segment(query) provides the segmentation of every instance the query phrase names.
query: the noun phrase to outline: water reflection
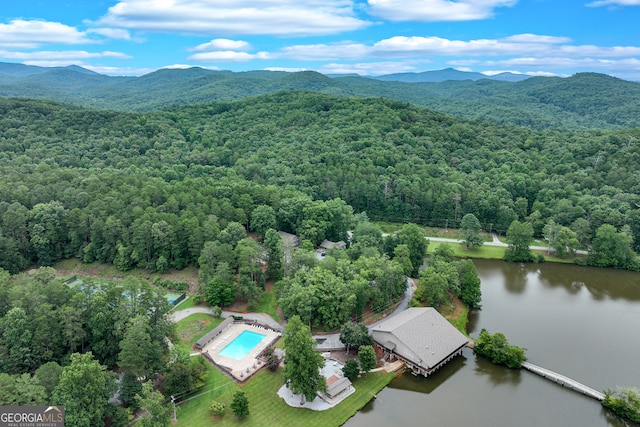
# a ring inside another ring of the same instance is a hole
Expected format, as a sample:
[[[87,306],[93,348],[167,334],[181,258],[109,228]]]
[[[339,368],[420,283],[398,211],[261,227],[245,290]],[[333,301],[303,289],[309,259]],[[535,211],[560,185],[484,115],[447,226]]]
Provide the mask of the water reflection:
[[[466,365],[467,358],[463,355],[455,358],[433,374],[428,377],[418,376],[414,376],[408,371],[392,381],[388,387],[403,390],[429,394],[436,390],[440,386]]]
[[[482,310],[470,310],[468,314],[467,330],[469,334],[470,333],[479,329],[477,327],[480,316],[480,311]]]
[[[519,385],[521,381],[521,371],[517,369],[511,369],[504,367],[498,367],[485,358],[477,356],[474,371],[477,376],[485,376],[493,386],[506,385]]]
[[[505,289],[514,294],[521,294],[525,291],[529,273],[527,264],[517,263],[503,263],[507,265],[503,270],[504,276],[504,281]]]
[[[606,298],[640,301],[640,273],[620,270],[585,267],[547,263],[539,267],[539,279],[542,284],[551,288],[563,288],[570,294],[574,294],[584,287],[590,292],[594,299],[600,301]]]

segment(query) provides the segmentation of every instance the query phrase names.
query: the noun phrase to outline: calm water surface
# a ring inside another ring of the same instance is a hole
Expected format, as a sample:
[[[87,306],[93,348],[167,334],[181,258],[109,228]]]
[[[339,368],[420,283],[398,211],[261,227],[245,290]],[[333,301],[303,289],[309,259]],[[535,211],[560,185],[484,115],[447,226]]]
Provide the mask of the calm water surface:
[[[482,281],[483,309],[471,314],[468,330],[471,337],[477,337],[482,328],[495,332],[503,332],[512,343],[526,348],[529,361],[568,376],[598,390],[624,385],[640,386],[640,273],[553,264],[520,265],[490,260],[476,260],[475,264]],[[599,402],[570,391],[530,373],[498,367],[478,358],[469,349],[431,378],[417,378],[407,374],[395,380],[371,403],[347,423],[348,427],[403,426],[429,425],[436,426],[561,426],[574,427],[606,426],[619,427],[630,425],[603,409]]]

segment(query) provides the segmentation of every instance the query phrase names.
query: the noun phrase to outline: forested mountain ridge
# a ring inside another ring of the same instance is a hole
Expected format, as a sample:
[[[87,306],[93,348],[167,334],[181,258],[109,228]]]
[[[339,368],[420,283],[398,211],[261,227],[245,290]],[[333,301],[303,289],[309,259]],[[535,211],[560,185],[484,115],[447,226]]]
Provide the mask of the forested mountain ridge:
[[[14,99],[0,99],[0,266],[14,271],[34,262],[47,264],[59,258],[70,257],[113,263],[124,269],[136,266],[152,270],[196,264],[204,243],[233,222],[249,226],[254,209],[261,204],[274,208],[279,229],[305,233],[313,242],[323,236],[314,222],[339,214],[343,201],[372,218],[456,227],[464,214],[473,213],[486,228],[504,233],[514,219],[531,221],[538,235],[548,220],[574,228],[585,246],[604,223],[631,234],[636,251],[640,246],[640,130],[563,132],[504,127],[460,119],[396,101],[338,97],[314,93],[287,91],[239,101],[208,103],[145,113],[99,111],[45,101]]]
[[[340,96],[381,97],[407,102],[457,116],[539,129],[619,129],[640,126],[640,83],[626,81],[600,74],[582,73],[568,78],[550,77],[534,77],[515,82],[487,79],[452,80],[437,82],[418,82],[386,81],[358,76],[330,77],[311,71],[292,73],[276,71],[254,71],[244,72],[216,71],[199,68],[179,69],[164,69],[139,77],[110,77],[91,72],[78,67],[50,68],[35,67],[33,69],[0,63],[0,96],[47,99],[95,108],[129,111],[149,111],[172,105],[186,105],[214,101],[235,100],[287,90],[304,90]]]
[[[475,72],[460,71],[452,68],[446,68],[446,69],[418,72],[397,73],[372,77],[373,79],[387,81],[398,81],[410,83],[423,82],[439,82],[451,80],[479,80],[483,79],[503,81],[521,81],[531,77],[527,75],[510,73],[511,72],[505,72],[494,75],[488,76],[481,73]]]

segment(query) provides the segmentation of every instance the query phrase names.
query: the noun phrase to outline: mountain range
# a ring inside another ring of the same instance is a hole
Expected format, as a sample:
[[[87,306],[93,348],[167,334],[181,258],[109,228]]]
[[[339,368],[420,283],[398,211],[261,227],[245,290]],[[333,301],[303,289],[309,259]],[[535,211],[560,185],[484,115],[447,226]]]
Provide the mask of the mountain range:
[[[580,73],[570,77],[534,77],[505,73],[489,77],[482,74],[448,69],[418,73],[404,73],[373,77],[364,77],[356,75],[330,76],[311,71],[292,72],[260,70],[241,72],[211,70],[195,67],[184,69],[161,69],[139,77],[102,75],[78,66],[60,67],[40,67],[11,63],[0,63],[0,97],[12,97],[46,99],[100,109],[109,109],[125,111],[149,111],[171,106],[240,99],[282,91],[308,91],[348,97],[381,97],[406,102],[456,116],[504,124],[543,129],[612,129],[640,127],[640,83],[627,81],[598,73]]]

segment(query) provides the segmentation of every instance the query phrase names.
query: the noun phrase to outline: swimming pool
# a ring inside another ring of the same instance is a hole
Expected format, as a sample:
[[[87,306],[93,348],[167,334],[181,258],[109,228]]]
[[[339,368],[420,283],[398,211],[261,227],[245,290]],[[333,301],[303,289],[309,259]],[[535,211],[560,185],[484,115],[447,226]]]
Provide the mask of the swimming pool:
[[[231,358],[237,360],[241,360],[262,341],[265,335],[251,331],[245,330],[219,352],[219,355]]]

